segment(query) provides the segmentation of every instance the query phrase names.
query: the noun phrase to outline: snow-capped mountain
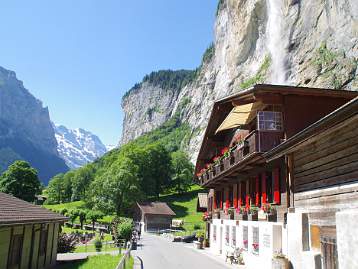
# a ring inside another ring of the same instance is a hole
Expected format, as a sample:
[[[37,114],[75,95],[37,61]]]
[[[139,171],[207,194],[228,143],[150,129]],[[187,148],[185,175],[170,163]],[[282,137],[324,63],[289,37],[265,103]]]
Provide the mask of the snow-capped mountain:
[[[93,161],[107,152],[107,148],[106,147],[97,136],[88,131],[84,130],[80,128],[72,130],[73,129],[69,129],[62,125],[54,125],[55,132],[55,136],[57,140],[58,146],[58,152],[60,156],[64,159],[66,163],[71,169],[75,169],[80,167],[88,163]]]

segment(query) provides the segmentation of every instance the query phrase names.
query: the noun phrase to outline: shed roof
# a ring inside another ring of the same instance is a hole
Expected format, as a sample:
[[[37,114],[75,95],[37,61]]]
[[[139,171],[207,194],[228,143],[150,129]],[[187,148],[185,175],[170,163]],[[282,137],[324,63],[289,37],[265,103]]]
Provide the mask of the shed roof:
[[[198,207],[203,208],[207,208],[208,206],[208,194],[206,193],[198,193]]]
[[[62,215],[55,213],[40,206],[32,204],[12,196],[4,193],[0,192],[0,226],[14,224],[34,223],[38,223],[50,221],[66,221],[69,219]]]
[[[144,214],[159,215],[163,215],[174,216],[176,215],[173,211],[166,203],[162,202],[144,202],[140,203],[137,203],[137,204],[140,209]]]

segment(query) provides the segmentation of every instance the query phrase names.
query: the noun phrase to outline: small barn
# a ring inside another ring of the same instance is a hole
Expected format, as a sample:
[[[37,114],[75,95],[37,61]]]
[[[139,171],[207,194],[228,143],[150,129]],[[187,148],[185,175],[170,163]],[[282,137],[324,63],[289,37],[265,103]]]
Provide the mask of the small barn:
[[[197,212],[206,212],[208,208],[208,194],[206,193],[198,193],[197,204]]]
[[[37,205],[32,204],[4,193],[0,193],[0,269],[35,269],[50,268],[56,264],[57,252],[57,246],[58,236],[61,224],[69,219],[68,218],[56,213],[50,211]]]
[[[172,220],[176,214],[173,211],[166,203],[162,202],[144,202],[140,203],[137,203],[136,206],[134,219],[141,224],[141,231],[156,231],[166,229],[170,229],[171,227]]]

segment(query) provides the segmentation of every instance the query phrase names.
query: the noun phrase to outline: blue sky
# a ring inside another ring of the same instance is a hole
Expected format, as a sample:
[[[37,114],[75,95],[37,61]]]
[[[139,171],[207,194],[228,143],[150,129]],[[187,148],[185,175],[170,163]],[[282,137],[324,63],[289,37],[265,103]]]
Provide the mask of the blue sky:
[[[51,118],[54,122],[72,128],[80,127],[96,133],[106,144],[117,144],[120,138],[123,115],[120,106],[121,96],[147,73],[161,69],[193,69],[199,65],[203,53],[213,39],[213,26],[217,1],[191,0],[139,0],[135,1],[113,0],[50,0],[34,0],[28,1],[13,0],[2,1],[0,12],[1,37],[0,48],[0,65],[17,73],[17,77],[24,82],[26,88],[49,108]]]

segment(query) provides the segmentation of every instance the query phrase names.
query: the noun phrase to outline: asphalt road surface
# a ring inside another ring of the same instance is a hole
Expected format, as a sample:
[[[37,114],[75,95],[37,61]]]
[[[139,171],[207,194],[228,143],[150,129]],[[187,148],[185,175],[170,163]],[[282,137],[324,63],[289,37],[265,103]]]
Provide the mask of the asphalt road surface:
[[[219,269],[228,268],[224,264],[201,253],[184,245],[186,243],[175,243],[171,242],[166,239],[156,235],[145,234],[143,238],[137,243],[139,244],[138,249],[131,252],[131,254],[135,259],[135,269],[141,269],[141,260],[143,264],[143,269],[195,269],[199,268],[206,269]]]

